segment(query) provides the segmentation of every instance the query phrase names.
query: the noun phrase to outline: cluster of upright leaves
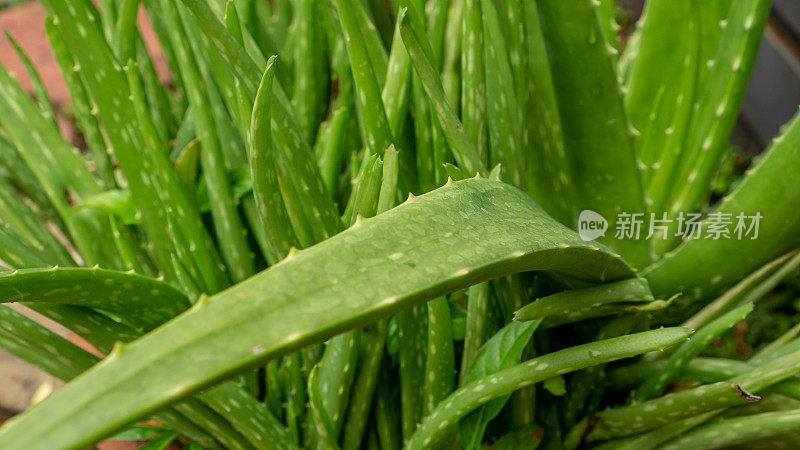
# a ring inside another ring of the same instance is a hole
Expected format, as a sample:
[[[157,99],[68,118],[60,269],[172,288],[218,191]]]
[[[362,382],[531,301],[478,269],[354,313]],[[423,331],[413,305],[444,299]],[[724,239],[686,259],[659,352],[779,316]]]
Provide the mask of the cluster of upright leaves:
[[[0,274],[0,302],[21,302],[79,334],[105,356],[102,361],[7,307],[0,307],[0,346],[72,383],[0,430],[0,448],[82,448],[123,429],[118,438],[150,439],[149,448],[164,448],[176,438],[199,448],[480,448],[489,441],[495,448],[575,447],[590,443],[616,448],[728,445],[800,430],[797,411],[749,411],[745,406],[767,394],[783,402],[800,399],[800,346],[795,328],[746,362],[698,357],[709,344],[749,313],[755,303],[797,268],[800,194],[783,174],[800,170],[800,118],[792,121],[735,189],[715,207],[718,212],[764,216],[758,241],[676,240],[672,228],[665,237],[584,242],[573,230],[579,212],[589,208],[611,219],[621,212],[654,214],[704,211],[748,78],[769,7],[769,1],[650,1],[623,53],[619,56],[613,0],[394,0],[271,0],[100,0],[41,0],[49,15],[44,26],[65,80],[87,148],[78,150],[61,136],[44,86],[19,46],[37,94],[32,98],[0,67],[0,258],[10,270]],[[140,8],[150,19],[170,69],[171,83],[161,82],[136,24]],[[606,363],[646,353],[638,362],[606,372]],[[686,319],[684,327],[660,328],[657,318]],[[663,396],[669,385],[681,381],[697,387]],[[126,426],[147,416],[159,420],[162,427]],[[726,417],[731,408],[744,409],[742,417]]]

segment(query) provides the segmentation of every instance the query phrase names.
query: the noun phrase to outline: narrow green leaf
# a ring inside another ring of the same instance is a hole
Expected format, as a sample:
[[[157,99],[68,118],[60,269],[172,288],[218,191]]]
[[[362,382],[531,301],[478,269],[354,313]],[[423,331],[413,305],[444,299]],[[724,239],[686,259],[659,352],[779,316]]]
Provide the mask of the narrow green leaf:
[[[512,322],[499,331],[481,347],[468,371],[463,378],[461,384],[465,385],[511,367],[519,363],[524,350],[541,321],[535,321],[528,323],[518,323]],[[481,405],[477,410],[470,413],[460,421],[461,438],[466,449],[476,449],[480,448],[486,426],[500,411],[509,399],[510,394]]]
[[[765,153],[731,193],[721,200],[714,212],[731,218],[730,240],[726,238],[715,240],[706,235],[699,239],[689,239],[643,273],[656,296],[665,296],[682,291],[685,295],[676,304],[689,307],[699,300],[707,300],[713,298],[736,282],[775,258],[800,246],[800,236],[790,231],[800,220],[800,209],[793,206],[800,204],[800,193],[784,175],[800,169],[800,160],[798,142],[800,138],[800,117],[795,117],[773,141]],[[711,263],[715,269],[715,276],[709,277],[699,272]],[[674,307],[671,314],[686,317],[689,310]],[[743,220],[740,239],[735,228]],[[758,236],[754,240],[756,223],[758,227]],[[765,197],[771,201],[764,202]]]
[[[0,299],[4,302],[47,302],[91,307],[117,315],[132,323],[149,331],[185,310],[190,304],[183,293],[163,282],[132,273],[119,272],[95,268],[90,269],[78,268],[54,268],[46,269],[20,270],[0,277]],[[63,286],[74,286],[69,289]]]
[[[370,153],[381,155],[394,141],[382,100],[380,88],[368,49],[365,38],[360,30],[358,10],[363,8],[359,0],[337,0],[336,2],[354,77],[357,97],[367,133],[367,140],[366,145]]]
[[[761,398],[754,399],[748,394],[755,394],[779,382],[800,372],[800,351],[796,350],[780,358],[768,362],[725,381],[703,385],[643,402],[606,410],[592,416],[592,426],[588,427],[590,418],[584,419],[569,432],[565,441],[566,448],[575,448],[580,444],[636,434],[706,412],[746,404]],[[646,413],[651,410],[660,412],[656,415]],[[642,420],[631,419],[642,416]]]
[[[608,304],[629,302],[642,303],[654,300],[646,280],[641,278],[636,278],[587,288],[563,291],[534,301],[519,310],[515,313],[514,320],[525,321],[566,314],[574,311],[596,307]]]
[[[593,2],[589,0],[562,1],[558,0],[539,0],[538,4],[541,15],[542,29],[549,51],[552,77],[561,117],[566,150],[572,165],[574,191],[577,195],[577,211],[591,209],[612,221],[621,212],[646,212],[644,191],[640,172],[614,66],[615,50],[608,45],[603,36]],[[647,240],[617,239],[609,236],[602,241],[621,252],[634,266],[643,266],[652,261]],[[572,76],[557,76],[567,72]]]
[[[484,167],[477,149],[471,140],[447,99],[438,73],[431,64],[432,56],[432,50],[423,30],[414,29],[414,20],[405,20],[405,15],[414,13],[401,10],[399,19],[403,41],[411,57],[412,62],[422,82],[429,99],[438,119],[443,132],[458,164],[467,174],[480,173]]]
[[[408,448],[432,448],[442,435],[445,428],[442,424],[452,423],[463,417],[469,412],[491,400],[510,393],[519,388],[533,384],[554,376],[587,367],[629,357],[675,344],[689,335],[689,329],[679,328],[665,328],[576,346],[541,356],[481,378],[465,385],[442,402],[422,423],[407,444]]]
[[[41,78],[38,72],[27,54],[11,35],[8,31],[4,31],[6,37],[14,50],[22,62],[27,72],[34,90],[39,105],[45,118],[52,122],[53,125],[57,126],[56,114],[55,109],[52,103]]]
[[[689,361],[698,355],[711,344],[713,340],[742,320],[753,310],[753,303],[748,303],[730,311],[705,325],[691,337],[689,341],[677,347],[670,356],[667,364],[660,374],[647,379],[635,392],[633,396],[635,401],[643,401],[661,394],[664,389],[682,370]]]
[[[250,164],[254,195],[261,222],[267,236],[268,256],[272,265],[287,255],[291,247],[297,244],[286,209],[281,201],[275,163],[270,121],[271,121],[270,108],[276,56],[272,56],[269,61],[256,97],[251,122],[252,129],[251,134]]]

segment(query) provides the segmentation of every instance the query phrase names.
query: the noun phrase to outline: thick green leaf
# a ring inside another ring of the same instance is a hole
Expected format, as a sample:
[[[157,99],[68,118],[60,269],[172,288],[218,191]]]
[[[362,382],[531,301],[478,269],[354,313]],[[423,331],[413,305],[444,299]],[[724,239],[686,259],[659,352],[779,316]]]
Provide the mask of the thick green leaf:
[[[120,317],[134,325],[149,331],[182,312],[191,305],[183,293],[164,282],[132,273],[120,272],[96,268],[53,268],[20,270],[0,277],[0,302],[44,302],[91,307],[111,313]]]
[[[480,179],[472,179],[443,187],[357,225],[336,236],[293,256],[219,295],[197,303],[193,309],[132,344],[120,349],[72,384],[9,423],[0,432],[0,447],[28,449],[86,445],[155,409],[174,402],[216,382],[258,366],[271,359],[441,295],[498,276],[526,270],[549,270],[590,282],[611,281],[633,276],[631,270],[617,257],[582,241],[577,235],[544,214],[524,193],[501,183]]]
[[[565,146],[573,170],[573,188],[577,195],[576,210],[593,210],[612,222],[620,212],[646,212],[643,184],[633,145],[633,140],[618,84],[614,63],[616,52],[604,38],[592,0],[538,0],[543,32],[548,47],[554,86],[561,117]],[[620,239],[607,236],[602,241],[621,252],[626,259],[636,266],[644,266],[652,260],[646,240]]]
[[[722,200],[713,212],[728,216],[731,220],[730,238],[715,239],[706,235],[698,239],[690,239],[649,268],[643,274],[648,280],[654,295],[664,297],[681,291],[685,295],[675,303],[688,308],[703,300],[707,301],[771,260],[800,246],[800,235],[794,232],[800,221],[800,192],[786,174],[800,171],[800,115],[783,127],[781,135],[775,139],[765,153],[731,193]],[[757,215],[761,216],[758,222],[758,235],[755,240],[755,228],[747,235],[747,230]],[[735,231],[740,213],[744,218],[741,241]],[[670,315],[686,317],[687,310],[671,308]],[[714,267],[714,275],[710,276],[704,268]]]

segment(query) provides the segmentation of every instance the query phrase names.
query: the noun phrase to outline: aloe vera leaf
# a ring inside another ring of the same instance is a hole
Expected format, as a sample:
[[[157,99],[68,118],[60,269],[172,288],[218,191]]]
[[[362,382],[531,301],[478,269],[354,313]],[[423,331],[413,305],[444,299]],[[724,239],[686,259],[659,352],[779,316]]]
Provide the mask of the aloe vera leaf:
[[[337,0],[336,4],[344,33],[356,88],[357,97],[367,133],[367,139],[365,143],[371,154],[380,154],[393,143],[393,138],[381,96],[381,92],[376,75],[376,71],[372,64],[365,38],[360,29],[358,10],[363,7],[358,0]]]
[[[174,164],[179,180],[186,191],[191,191],[197,183],[199,160],[200,144],[199,140],[194,139],[182,148],[174,162]]]
[[[280,198],[280,192],[274,159],[272,155],[274,151],[272,142],[270,120],[272,85],[275,69],[275,57],[273,56],[269,61],[256,97],[251,122],[251,136],[250,163],[255,201],[263,227],[267,235],[267,242],[273,259],[268,262],[274,264],[286,255],[291,247],[296,245],[296,241],[287,212]]]
[[[65,44],[65,40],[61,33],[61,29],[55,25],[52,17],[46,17],[45,22],[45,29],[54,55],[58,63],[72,102],[82,133],[91,152],[96,171],[107,188],[115,184],[112,168],[97,118],[91,112],[90,102],[83,83],[78,73],[80,69]]]
[[[520,132],[523,128],[514,80],[508,56],[509,55],[497,11],[493,3],[488,0],[481,0],[481,6],[485,41],[483,58],[485,62],[486,116],[490,153],[489,166],[501,164],[505,172],[505,180],[522,189],[525,179],[525,161],[523,153],[523,139]]]
[[[24,150],[20,155],[35,176],[42,189],[66,225],[69,234],[82,256],[89,264],[102,263],[115,268],[120,260],[108,248],[99,244],[96,236],[110,236],[105,219],[95,213],[85,212],[72,214],[65,196],[63,186],[69,186],[72,198],[78,200],[98,192],[99,185],[78,152],[63,139],[54,125],[44,117],[40,109],[13,79],[5,69],[0,66],[0,96],[2,100],[0,111],[0,121],[16,147]]]
[[[318,146],[319,150],[318,156],[319,170],[326,187],[331,194],[336,194],[336,186],[345,158],[345,130],[347,123],[350,119],[350,110],[345,106],[336,108],[328,121],[323,127],[319,134]]]
[[[401,427],[403,439],[407,440],[413,433],[423,416],[424,400],[422,389],[426,375],[425,366],[427,343],[427,311],[422,307],[416,306],[402,311],[397,315],[398,345],[397,359],[398,359],[400,383],[400,399]]]
[[[293,48],[294,74],[294,82],[292,104],[298,119],[298,124],[303,135],[308,142],[312,142],[319,126],[327,112],[329,94],[328,89],[329,77],[324,45],[319,38],[320,33],[317,12],[318,8],[315,0],[302,0],[296,3],[293,24],[298,37]]]
[[[193,57],[189,51],[177,51],[184,72],[184,80],[187,84],[189,100],[195,114],[197,134],[202,146],[200,157],[203,174],[207,184],[215,232],[222,256],[234,281],[242,280],[255,273],[253,257],[246,239],[246,232],[242,224],[228,179],[218,134],[208,98],[204,93],[202,77],[197,62],[201,57],[196,53]]]
[[[360,353],[357,365],[357,370],[349,401],[347,415],[342,428],[342,449],[360,449],[373,403],[373,397],[378,379],[378,373],[384,354],[386,335],[386,325],[384,321],[380,321],[370,327],[363,330],[360,334]]]
[[[0,258],[9,266],[14,268],[23,267],[26,265],[30,265],[42,267],[47,265],[47,261],[44,255],[42,255],[40,249],[36,247],[31,243],[27,241],[14,231],[3,228],[0,228]]]
[[[117,340],[130,341],[138,337],[139,333],[124,325],[111,320],[107,317],[88,308],[66,304],[33,302],[26,304],[32,309],[68,327],[92,344],[103,353],[109,352]],[[177,407],[187,413],[189,417],[194,417],[198,409],[204,409],[204,405],[198,405],[193,400],[191,405],[181,405]],[[224,422],[206,417],[205,425],[209,426],[213,430],[220,430],[226,427]],[[10,289],[18,295],[21,291],[19,287],[28,286],[32,283],[28,280],[22,280],[21,286],[15,288],[9,284]],[[93,355],[91,364],[80,367],[78,371],[67,379],[89,368],[97,360]],[[61,269],[61,270],[84,271],[90,270],[98,273],[98,269]],[[72,357],[68,361],[81,361],[80,357]],[[105,278],[102,289],[109,288]],[[35,330],[35,327],[26,326],[25,329]],[[15,272],[8,276],[13,276],[24,272]],[[45,347],[45,351],[52,352],[51,348]],[[2,322],[10,326],[11,322],[4,321]],[[57,346],[60,341],[50,343]],[[32,342],[40,342],[34,338]],[[63,287],[63,282],[57,284]],[[174,288],[167,286],[168,290]],[[62,373],[57,374],[60,378]],[[64,343],[69,346],[73,345]]]
[[[614,49],[618,49],[619,45],[617,35],[620,27],[616,20],[616,3],[612,0],[599,0],[595,5],[601,29],[602,29],[604,38]]]
[[[302,363],[301,352],[294,352],[283,358],[283,383],[286,401],[284,421],[290,443],[297,444],[300,440],[300,430],[304,420],[307,410],[307,405],[306,390],[307,382],[304,374],[302,370]]]
[[[171,259],[175,261],[175,270],[179,283],[191,289],[186,292],[198,291],[201,295],[209,290],[205,277],[193,258],[189,250],[190,246],[184,236],[180,231],[180,226],[177,218],[174,212],[170,210],[167,213],[167,224],[170,238],[171,238],[176,252],[171,255]]]
[[[519,363],[524,350],[541,321],[541,320],[523,324],[514,322],[507,325],[493,336],[481,347],[468,371],[462,379],[462,386],[509,368]],[[480,448],[486,426],[499,413],[510,397],[510,394],[484,404],[464,417],[460,422],[461,438],[465,448],[470,449]]]
[[[605,365],[598,365],[587,368],[572,375],[569,379],[563,406],[563,422],[566,427],[572,427],[581,415],[591,394],[597,390],[597,386],[605,376]],[[646,313],[636,313],[632,314],[624,314],[608,321],[597,335],[597,340],[616,337],[628,334],[637,326],[641,324]]]
[[[435,67],[441,71],[443,63],[444,43],[449,13],[450,2],[446,0],[438,0],[427,3],[426,14],[428,20],[427,27],[431,42]],[[427,106],[432,135],[434,176],[433,183],[434,188],[440,186],[446,182],[446,177],[443,165],[453,159],[444,135],[438,123],[435,112],[427,101],[423,104]],[[416,83],[418,83],[419,96],[426,95],[420,79],[416,76]],[[398,37],[402,42],[402,36],[398,33]]]
[[[0,446],[34,448],[52,438],[61,445],[81,445],[99,438],[151,410],[186,396],[218,381],[259,365],[277,356],[389,315],[399,310],[494,277],[527,270],[551,270],[588,281],[611,281],[632,276],[632,270],[618,258],[588,243],[544,214],[530,198],[513,187],[482,179],[471,179],[440,188],[366,221],[284,261],[206,301],[196,303],[193,309],[125,348],[75,382],[0,430]],[[364,261],[370,264],[365,271],[347,269],[339,257],[334,265],[318,263],[328,255],[357,254],[356,268]],[[363,240],[358,237],[378,233],[391,239]],[[102,419],[90,411],[104,402]],[[161,381],[145,384],[149,371]],[[48,426],[49,433],[31,432],[37,426]],[[342,305],[340,292],[347,292],[347,308]],[[391,270],[391,280],[374,276]],[[263,314],[253,312],[265,300]],[[439,220],[430,220],[430,211],[436,211]],[[418,247],[421,238],[428,242],[424,248]],[[204,354],[215,354],[216,358],[204,359]],[[437,245],[449,251],[436,253]],[[38,420],[39,413],[50,419]],[[109,390],[97,391],[100,384]],[[320,305],[328,305],[321,315]],[[225,352],[218,350],[224,342]],[[262,327],[267,322],[275,326]]]
[[[793,433],[800,429],[800,410],[791,410],[787,411],[776,411],[731,418],[723,418],[685,433],[660,448],[672,450],[682,448],[695,448],[700,449],[725,448],[763,438]],[[731,429],[737,432],[731,433]]]
[[[442,67],[443,63],[444,44],[446,40],[449,10],[453,3],[448,0],[437,0],[426,3],[425,7],[425,16],[427,19],[427,29],[430,39],[434,57],[433,63],[437,67]]]
[[[785,333],[778,338],[763,347],[752,356],[749,360],[749,362],[754,364],[765,358],[769,357],[771,354],[795,339],[800,333],[800,324],[796,324]]]
[[[160,0],[142,0],[143,4],[149,20],[158,39],[164,55],[164,58],[170,71],[175,90],[174,100],[172,103],[172,111],[176,118],[181,117],[186,107],[186,100],[185,89],[175,54],[176,52],[169,37],[169,31],[162,16]]]
[[[7,180],[16,186],[23,194],[27,196],[46,214],[51,217],[54,222],[57,226],[64,226],[56,210],[49,200],[48,196],[46,192],[39,183],[36,177],[27,164],[21,156],[18,149],[6,137],[4,133],[0,132],[0,169],[1,177]]]
[[[399,161],[398,152],[392,145],[384,152],[383,167],[383,174],[376,212],[379,214],[389,210],[395,206],[397,201],[397,194],[399,179]]]
[[[734,283],[778,256],[796,248],[800,245],[797,236],[784,232],[800,221],[800,213],[792,206],[798,203],[797,191],[785,177],[785,173],[800,169],[800,160],[797,156],[797,141],[800,137],[800,117],[795,117],[783,130],[757,164],[752,168],[733,191],[720,202],[715,212],[732,215],[734,224],[739,213],[748,216],[761,215],[758,239],[743,235],[743,240],[733,239],[714,240],[710,239],[689,240],[643,272],[656,296],[665,296],[677,291],[685,292],[685,297],[676,302],[676,306],[688,307],[698,300],[706,300],[716,296]],[[716,275],[709,277],[698,273],[699,268],[708,266],[713,261]],[[672,308],[675,315],[686,315],[686,311],[679,308]],[[763,198],[769,198],[770,202],[764,203]]]
[[[375,395],[374,409],[375,426],[379,441],[382,449],[401,449],[403,440],[402,439],[400,412],[397,402],[397,395],[398,389],[392,388],[397,385],[390,382],[391,379],[387,369],[387,364],[384,362],[379,372],[378,382]]]
[[[156,129],[155,123],[150,113],[144,91],[142,87],[142,82],[139,68],[135,61],[130,59],[127,64],[123,69],[126,74],[132,102],[137,120],[144,140],[148,146],[156,151],[163,151],[167,146],[166,142],[162,140]]]
[[[432,50],[423,29],[418,31],[414,26],[414,20],[405,20],[405,16],[411,9],[401,10],[398,19],[400,25],[402,38],[421,81],[447,141],[460,168],[469,173],[480,173],[484,170],[482,161],[477,149],[471,140],[447,99],[441,80],[432,63]]]
[[[186,309],[190,304],[183,293],[163,282],[136,274],[95,268],[54,268],[50,269],[32,269],[20,270],[8,275],[0,276],[0,296],[3,302],[46,302],[86,306],[106,311],[120,316],[134,324],[147,330],[153,329]]]
[[[357,372],[352,390],[348,411],[342,433],[342,449],[356,449],[360,447],[373,401],[373,397],[378,379],[378,374],[384,353],[386,336],[386,325],[385,321],[379,321],[371,327],[362,331],[360,348],[361,352],[357,366]],[[398,170],[397,151],[391,147],[386,150],[383,171],[383,180],[379,197],[377,212],[379,214],[392,208],[395,204],[397,186]]]
[[[416,161],[417,183],[419,190],[424,193],[436,187],[436,158],[434,152],[434,127],[438,125],[425,118],[431,118],[431,110],[418,74],[414,73],[412,79],[412,106],[413,116],[420,119],[414,121],[414,141]]]
[[[23,64],[27,72],[43,115],[48,120],[55,126],[57,125],[55,109],[39,74],[27,54],[8,31],[4,31],[5,36]]]
[[[680,162],[693,108],[695,96],[699,94],[698,74],[700,61],[701,33],[700,15],[693,2],[661,2],[648,4],[638,32],[636,47],[636,57],[632,60],[626,82],[628,93],[624,100],[632,125],[641,133],[636,139],[637,152],[645,168],[643,173],[648,195],[652,201],[651,210],[657,212],[663,211],[675,174],[676,167]]]
[[[463,124],[468,136],[474,144],[484,166],[489,165],[486,122],[486,86],[484,48],[484,33],[482,21],[482,9],[480,0],[465,0],[462,19],[461,70],[461,116]]]
[[[354,186],[343,219],[344,222],[351,226],[357,220],[357,216],[370,217],[375,215],[381,186],[381,179],[383,171],[383,164],[379,156],[373,154],[362,166],[358,176],[354,181]]]
[[[195,399],[189,399],[182,403],[174,405],[174,408],[180,413],[189,417],[204,429],[209,430],[225,449],[249,450],[255,448],[236,430],[233,427],[211,408]]]
[[[617,80],[613,58],[616,52],[603,38],[595,9],[591,0],[567,1],[542,0],[538,2],[543,34],[548,45],[552,74],[571,73],[575,76],[553,76],[553,83],[560,112],[566,149],[572,162],[574,187],[577,197],[576,205],[579,210],[590,209],[610,219],[621,212],[645,211],[645,195],[632,137]],[[647,241],[615,239],[610,236],[601,240],[619,251],[635,266],[643,266],[650,262],[651,257]]]
[[[460,66],[462,39],[462,30],[463,2],[458,1],[456,2],[451,2],[447,20],[447,24],[445,32],[445,39],[450,45],[444,47],[442,55],[441,76],[441,80],[447,101],[451,106],[456,116],[460,114],[461,83]],[[431,56],[435,55],[435,48],[431,48]],[[400,18],[398,14],[398,23]]]
[[[92,366],[98,361],[97,357],[68,342],[60,336],[41,325],[4,305],[0,309],[0,315],[2,319],[0,327],[0,335],[4,344],[8,342],[21,350],[19,356],[59,378],[65,380],[71,380]]]
[[[501,278],[492,282],[500,314],[501,323],[505,323],[513,316],[512,312],[526,302],[529,298],[528,289],[529,280],[526,274],[517,274]],[[510,417],[510,428],[524,428],[534,423],[536,417],[537,389],[534,385],[519,390],[512,394],[509,405]],[[522,353],[522,361],[535,356],[536,350],[530,342]]]
[[[135,42],[135,58],[141,70],[141,75],[150,110],[158,132],[162,140],[168,141],[178,127],[177,117],[182,117],[182,110],[178,108],[177,103],[170,88],[162,83],[143,39],[137,32],[134,36]]]
[[[138,337],[139,333],[121,324],[111,321],[106,317],[91,310],[80,307],[47,303],[42,304],[28,303],[33,309],[67,326],[85,338],[103,353],[107,353],[116,340],[129,341]],[[246,429],[241,432],[255,444],[260,442],[257,436],[272,436],[280,433],[281,427],[275,427],[275,419],[268,418],[260,422],[263,426],[259,427],[258,423],[238,424],[242,416],[254,414],[261,417],[265,412],[251,411],[251,406],[241,398],[247,394],[231,383],[224,383],[202,394],[205,402],[236,426],[243,425]],[[203,422],[213,434],[231,445],[238,443],[240,447],[243,437],[237,437],[225,420],[218,418],[204,405],[193,400],[186,404],[175,406],[189,416]],[[258,433],[247,433],[255,426],[261,429]],[[228,401],[229,398],[240,399],[236,403]],[[222,390],[225,394],[218,394],[216,390]]]
[[[747,316],[753,309],[753,303],[747,303],[730,311],[705,325],[694,334],[689,341],[677,347],[670,356],[666,366],[657,376],[653,376],[645,380],[633,395],[634,401],[643,401],[661,394],[664,389],[681,371],[690,360],[697,356],[715,339]]]
[[[411,82],[411,114],[414,118],[413,127],[414,146],[417,187],[420,192],[426,192],[436,187],[436,161],[434,145],[434,130],[437,125],[430,120],[432,112],[425,91],[418,73],[413,72]],[[424,20],[426,1],[410,0],[398,4],[400,8],[408,7],[417,13],[408,15],[408,20],[414,21],[414,29],[419,30],[427,38],[427,25]],[[439,64],[436,57],[433,52],[429,55],[436,71]],[[400,24],[398,20],[398,36],[402,43]]]
[[[697,387],[643,402],[606,410],[584,419],[571,429],[565,440],[565,447],[574,448],[580,444],[633,435],[689,417],[718,409],[746,404],[753,400],[745,393],[757,393],[794,375],[800,370],[800,351],[797,350],[781,358],[770,361],[758,367],[724,381]],[[647,414],[652,411],[658,411],[658,414]]]
[[[150,148],[144,145],[142,136],[134,125],[137,121],[128,97],[129,87],[124,75],[114,60],[108,45],[99,32],[92,26],[90,5],[83,1],[71,2],[69,8],[65,3],[49,1],[44,2],[63,29],[68,47],[82,68],[87,89],[96,106],[121,169],[142,213],[144,227],[153,245],[153,251],[161,269],[169,267],[172,244],[165,226],[165,204],[169,204],[181,219],[181,228],[188,241],[194,245],[194,255],[198,264],[214,280],[213,293],[219,290],[227,283],[224,273],[220,271],[218,256],[196,210],[189,201],[165,152]]]
[[[12,230],[25,240],[34,245],[51,264],[74,265],[74,262],[64,247],[54,236],[40,218],[39,214],[21,198],[18,192],[4,180],[0,180],[0,223],[8,229]]]
[[[312,422],[317,430],[323,425],[317,421],[321,418],[327,422],[323,426],[327,429],[329,424],[330,437],[335,441],[345,421],[346,409],[355,376],[360,344],[360,332],[350,332],[332,338],[327,344],[321,360],[316,367],[318,376],[316,388],[310,385],[310,390],[317,389],[319,393],[319,404],[311,402],[309,418],[313,418]],[[317,446],[326,439],[324,435],[315,435],[312,431],[307,437],[309,446]],[[315,410],[320,407],[325,409],[321,412]]]
[[[323,240],[341,230],[341,224],[329,193],[327,193],[308,144],[299,133],[296,119],[286,96],[279,84],[275,82],[272,117],[274,142],[279,172],[286,180],[284,195],[298,204],[298,209],[303,209],[305,219],[311,224],[307,227],[314,236],[315,241]],[[250,96],[254,97],[260,78],[260,70],[242,47],[210,10],[207,4],[199,0],[182,0],[196,18],[198,24],[224,57],[228,60]],[[295,188],[295,193],[286,191]]]
[[[118,189],[104,191],[89,197],[74,206],[76,209],[87,208],[102,211],[121,220],[127,224],[135,224],[140,222],[136,206],[131,197],[130,191]]]
[[[676,214],[681,211],[695,211],[706,201],[711,189],[711,183],[719,167],[722,153],[725,149],[741,105],[770,8],[771,1],[763,0],[748,3],[734,2],[724,22],[724,30],[720,38],[720,46],[713,60],[705,86],[707,90],[692,117],[692,124],[685,143],[688,155],[682,159],[675,179],[689,181],[673,187],[668,211]]]
[[[530,97],[533,91],[533,85],[529,81],[527,70],[530,64],[529,40],[525,15],[525,7],[524,3],[507,0],[503,0],[499,6],[499,18],[505,38],[508,60],[513,79],[514,90],[519,97],[523,105],[530,101]],[[524,139],[523,145],[530,142],[527,129],[521,131]],[[526,111],[520,110],[521,117],[527,115]]]
[[[785,268],[789,261],[796,257],[798,251],[793,251],[781,256],[759,268],[744,278],[713,301],[709,303],[682,324],[685,326],[696,329],[701,327],[731,308],[733,305],[740,304],[742,300],[747,294],[766,282],[770,278],[775,279],[775,276],[781,268]]]
[[[35,365],[62,380],[69,381],[96,363],[98,358],[70,343],[46,328],[5,306],[0,306],[0,314],[3,318],[0,330],[0,347]],[[154,416],[170,427],[178,430],[201,443],[210,449],[219,448],[214,439],[200,428],[178,412],[168,408]]]
[[[547,318],[542,326],[543,329],[548,329],[564,325],[594,318],[603,317],[627,313],[648,312],[660,311],[665,309],[672,304],[677,297],[677,295],[665,300],[656,300],[648,302],[638,303],[619,303],[604,305],[588,308],[574,310],[561,315],[551,316]]]
[[[270,449],[274,448],[285,449],[294,449],[299,448],[291,442],[286,428],[267,410],[265,405],[242,389],[231,383],[224,383],[213,389],[201,393],[198,397],[222,415],[228,414],[231,424],[257,448]]]
[[[247,135],[250,129],[249,119],[252,113],[252,106],[243,87],[238,79],[234,79],[234,86],[238,108],[234,108],[234,116],[240,132],[246,143],[250,144]],[[224,20],[226,28],[240,45],[244,46],[244,41],[243,28],[239,18],[236,3],[232,1],[227,1],[226,6]]]
[[[411,75],[411,61],[403,43],[398,22],[395,27],[387,67],[386,79],[381,92],[381,97],[392,136],[399,136],[403,129],[407,116],[410,91],[409,82]]]
[[[388,55],[376,26],[368,14],[364,4],[359,1],[354,7],[353,11],[355,14],[362,38],[369,56],[369,60],[372,66],[379,85],[385,85],[385,77],[388,72]]]
[[[313,430],[314,435],[320,440],[314,444],[319,448],[330,450],[335,450],[339,448],[336,441],[333,425],[327,414],[322,398],[322,395],[317,380],[318,367],[314,367],[310,373],[309,378],[309,396],[310,410],[313,416],[313,423],[315,426]]]
[[[534,154],[541,155],[536,163],[533,157],[527,168],[528,182],[527,191],[549,213],[563,223],[571,224],[574,219],[575,211],[574,193],[571,186],[573,175],[565,147],[563,131],[553,79],[544,36],[542,30],[537,6],[533,3],[522,4],[524,8],[525,38],[527,45],[527,55],[528,65],[521,68],[530,81],[525,82],[532,91],[524,104],[527,120],[532,125],[528,143],[536,149]]]
[[[521,321],[533,320],[568,313],[576,310],[585,309],[618,302],[646,302],[654,300],[646,279],[638,278],[631,279],[587,288],[563,291],[534,301],[523,307],[515,313],[514,320]]]
[[[460,371],[461,377],[458,384],[463,385],[465,381],[465,377],[469,372],[470,366],[479,350],[484,344],[488,338],[489,330],[489,285],[486,283],[469,287],[467,295],[468,299],[466,325],[466,330]]]
[[[123,0],[120,5],[114,33],[114,51],[119,61],[127,61],[135,57],[136,37],[138,33],[136,26],[140,0]]]
[[[251,98],[257,90],[260,71],[258,67],[245,50],[225,28],[205,1],[201,0],[182,0],[195,18],[201,28],[230,63],[237,76],[242,82]]]
[[[608,441],[595,447],[598,450],[609,450],[613,449],[628,450],[647,450],[657,448],[663,448],[663,445],[674,440],[723,413],[725,410],[721,409],[690,417],[686,419],[663,426],[642,434],[626,438]]]
[[[391,15],[392,8],[383,1],[379,0],[367,0],[366,5],[366,9],[381,38],[381,42],[388,46],[392,41],[392,31],[394,27]]]
[[[763,364],[785,357],[797,350],[799,342],[795,341],[769,357],[759,361],[754,358],[744,361],[716,358],[707,358],[701,357],[695,358],[688,363],[680,375],[676,378],[676,382],[705,383],[713,383],[740,376],[758,368]],[[666,365],[666,361],[643,361],[635,364],[610,371],[608,378],[605,383],[622,389],[631,388],[662,370]],[[800,398],[800,377],[793,376],[768,387],[768,391],[796,399]]]
[[[428,314],[428,341],[427,345],[425,369],[426,374],[423,388],[424,404],[423,416],[431,412],[439,401],[451,393],[455,388],[455,357],[453,345],[453,334],[449,303],[446,297],[440,297],[429,302],[427,306]]]
[[[442,402],[422,423],[413,436],[406,444],[407,448],[429,448],[441,437],[447,424],[456,422],[471,411],[492,399],[508,394],[519,388],[533,384],[554,376],[590,366],[605,363],[673,345],[689,335],[689,329],[679,327],[655,330],[581,345],[547,354],[478,379],[463,386]]]

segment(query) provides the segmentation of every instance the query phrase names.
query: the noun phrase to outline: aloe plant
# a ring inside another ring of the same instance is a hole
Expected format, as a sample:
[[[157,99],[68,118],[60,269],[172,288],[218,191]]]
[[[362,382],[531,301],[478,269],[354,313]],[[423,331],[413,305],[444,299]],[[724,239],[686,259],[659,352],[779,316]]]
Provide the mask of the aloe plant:
[[[142,438],[158,449],[176,440],[188,448],[286,449],[513,448],[574,448],[590,445],[610,448],[711,447],[769,439],[799,431],[795,401],[800,399],[800,343],[797,324],[775,340],[755,342],[759,349],[748,361],[712,356],[708,348],[738,322],[763,313],[758,304],[797,271],[800,197],[792,176],[800,170],[800,118],[794,118],[719,202],[711,197],[769,10],[769,1],[649,1],[629,40],[618,42],[614,1],[570,0],[227,1],[187,0],[41,0],[48,14],[45,28],[74,105],[75,123],[85,137],[85,149],[65,141],[53,119],[58,112],[19,45],[36,93],[30,97],[5,68],[0,74],[0,301],[21,303],[79,334],[103,356],[92,355],[4,305],[0,309],[0,347],[69,382],[64,388],[0,427],[1,449],[79,449],[106,438]],[[160,81],[135,21],[141,6],[151,20],[173,79]],[[673,218],[639,237],[622,220]],[[728,218],[727,234],[684,234],[687,216],[708,230]],[[739,217],[751,219],[748,227],[733,229]]]

